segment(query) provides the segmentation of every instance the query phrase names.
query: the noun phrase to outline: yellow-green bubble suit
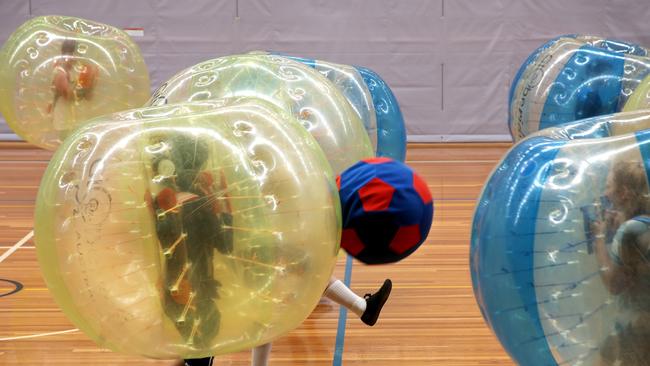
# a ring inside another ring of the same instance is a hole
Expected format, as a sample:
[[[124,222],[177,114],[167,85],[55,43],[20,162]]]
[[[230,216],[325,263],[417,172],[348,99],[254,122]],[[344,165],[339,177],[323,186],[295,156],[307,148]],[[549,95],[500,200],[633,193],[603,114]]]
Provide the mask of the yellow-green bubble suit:
[[[206,61],[182,71],[163,84],[154,94],[148,105],[156,105],[230,97],[249,96],[263,99],[289,112],[314,136],[323,150],[335,174],[339,174],[344,170],[360,160],[374,156],[372,145],[362,121],[345,97],[334,85],[317,71],[296,61],[274,55],[248,54],[223,57]]]
[[[627,100],[623,108],[624,112],[640,110],[645,109],[650,109],[650,74],[639,83],[639,84],[634,91]]]
[[[142,106],[150,96],[148,72],[139,49],[126,33],[111,26],[79,18],[58,16],[42,16],[31,19],[19,27],[9,38],[0,52],[0,111],[13,131],[27,141],[45,149],[54,150],[74,129],[87,120],[105,114]]]
[[[78,129],[56,152],[42,180],[36,204],[35,234],[38,259],[51,294],[72,322],[100,345],[119,352],[158,358],[191,358],[235,352],[269,342],[299,325],[316,306],[328,282],[335,263],[341,231],[339,198],[331,170],[316,142],[294,118],[274,106],[252,97],[142,108],[101,117]]]

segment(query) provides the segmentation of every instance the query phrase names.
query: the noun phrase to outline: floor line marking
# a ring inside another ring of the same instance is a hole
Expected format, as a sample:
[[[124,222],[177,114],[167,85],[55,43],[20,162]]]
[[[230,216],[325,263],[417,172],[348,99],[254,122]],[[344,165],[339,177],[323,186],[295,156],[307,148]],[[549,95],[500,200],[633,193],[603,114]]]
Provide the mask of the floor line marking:
[[[0,341],[4,341],[15,340],[33,338],[42,337],[52,335],[54,335],[72,333],[79,331],[79,329],[75,328],[76,329],[71,329],[60,331],[51,332],[35,334],[20,336],[0,337]]]
[[[348,309],[344,306],[340,305],[339,313],[339,317],[335,342],[335,347],[333,361],[333,366],[342,366],[342,359],[344,344],[347,317]],[[352,264],[353,264],[352,257],[348,254],[347,256],[345,268],[344,284],[349,288],[351,280]]]
[[[34,236],[34,232],[32,229],[29,233],[4,253],[0,257],[0,263],[1,263],[14,252],[33,237]]]

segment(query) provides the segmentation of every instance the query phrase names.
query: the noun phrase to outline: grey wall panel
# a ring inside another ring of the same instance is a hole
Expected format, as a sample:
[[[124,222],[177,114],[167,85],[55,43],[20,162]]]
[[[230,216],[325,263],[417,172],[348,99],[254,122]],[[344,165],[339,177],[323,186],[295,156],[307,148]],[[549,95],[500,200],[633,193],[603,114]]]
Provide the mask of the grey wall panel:
[[[641,44],[650,48],[650,7],[648,2],[638,3],[634,1],[624,0],[611,0],[606,3],[606,9],[604,21],[610,33],[616,35],[625,40],[630,40]]]
[[[9,36],[13,31],[30,17],[29,4],[29,0],[2,0],[0,7],[0,42],[4,43]]]
[[[1,0],[0,9],[0,43],[4,44],[6,40],[13,31],[30,17],[29,4],[29,0]],[[0,140],[4,136],[5,138],[12,133],[2,117],[0,115]]]
[[[235,29],[234,22],[235,4],[232,0],[188,1],[160,0],[157,6],[157,45],[159,53],[214,53],[220,51],[226,53],[230,52]]]
[[[422,46],[431,43],[440,28],[440,24],[429,20],[436,14],[439,8],[436,4],[441,2],[423,0],[401,1],[378,0],[374,1],[348,1],[344,3],[329,1],[291,1],[283,0],[272,2],[275,6],[269,7],[266,1],[258,0],[240,1],[241,41],[255,48],[284,50],[288,52],[323,53],[336,57],[368,53],[380,55],[392,52],[421,52]]]
[[[157,53],[156,44],[159,38],[157,8],[158,0],[140,0],[136,1],[128,0],[67,0],[63,2],[59,0],[31,0],[32,16],[53,15],[66,15],[79,17],[108,24],[118,28],[145,28],[144,37],[139,37],[135,39],[143,52]]]
[[[507,126],[504,132],[504,117],[507,113],[508,77],[503,65],[507,63],[508,54],[503,52],[495,54],[474,54],[454,53],[447,56],[445,64],[445,120],[450,121],[445,125],[436,127],[444,135],[463,135],[480,134],[496,136],[507,133]]]
[[[416,0],[407,1],[389,0],[364,1],[360,0],[347,1],[344,6],[340,2],[324,1],[311,1],[293,2],[284,0],[275,2],[271,8],[265,0],[240,1],[241,33],[241,42],[254,48],[279,51],[342,63],[367,66],[379,73],[390,85],[398,98],[407,121],[420,121],[420,124],[408,123],[408,134],[420,134],[427,131],[436,117],[432,104],[438,106],[441,96],[441,73],[435,55],[445,53],[441,36],[443,32],[443,24],[440,20],[442,1]]]
[[[256,50],[270,50],[337,62],[367,66],[378,72],[391,85],[402,107],[410,139],[416,141],[508,140],[506,121],[508,88],[515,72],[530,52],[549,39],[565,33],[585,33],[650,45],[650,8],[645,0],[352,0],[344,2],[325,0],[207,0],[185,1],[163,0],[31,0],[31,15],[29,0],[0,0],[0,40],[4,41],[14,29],[32,15],[59,14],[78,16],[110,24],[120,28],[135,27],[144,29],[144,36],[134,38],[141,48],[151,73],[152,89],[182,69],[204,60],[225,55]],[[8,130],[6,125],[0,121],[0,139]]]

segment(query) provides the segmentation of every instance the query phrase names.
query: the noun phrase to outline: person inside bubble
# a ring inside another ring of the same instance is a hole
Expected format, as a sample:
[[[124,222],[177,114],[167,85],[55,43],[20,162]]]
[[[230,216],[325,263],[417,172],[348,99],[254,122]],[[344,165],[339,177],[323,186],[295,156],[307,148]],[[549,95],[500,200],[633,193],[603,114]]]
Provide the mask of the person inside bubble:
[[[160,286],[164,296],[163,306],[166,314],[173,322],[186,344],[199,348],[208,346],[219,330],[221,315],[215,304],[221,284],[214,278],[213,261],[216,251],[225,255],[232,251],[233,245],[231,205],[223,172],[217,174],[205,168],[208,157],[208,144],[193,136],[177,135],[170,137],[162,136],[151,142],[156,146],[169,145],[169,149],[155,149],[152,158],[153,178],[162,188],[153,197],[148,193],[146,199],[156,221],[156,232],[164,259],[164,271]],[[223,194],[223,200],[215,199],[217,193]],[[215,184],[221,191],[215,192]]]
[[[382,309],[390,294],[392,287],[392,283],[390,279],[386,279],[378,290],[372,294],[367,294],[362,297],[353,292],[344,282],[332,275],[330,280],[323,294],[323,296],[346,308],[359,317],[362,322],[369,326],[373,326],[377,321]],[[293,272],[299,274],[303,271],[304,267],[309,265],[309,258],[299,258],[296,254],[295,249],[284,248],[270,255],[287,259],[285,266],[288,272]],[[251,366],[267,366],[269,361],[272,343],[268,343],[256,347],[251,350]],[[210,366],[214,365],[215,357],[204,357],[206,358],[178,360],[175,366]],[[256,258],[263,261],[264,254]]]
[[[228,256],[233,250],[233,215],[227,181],[222,171],[218,176],[206,168],[209,152],[208,144],[195,137],[178,135],[174,136],[159,136],[150,142],[155,146],[168,146],[168,148],[154,148],[152,155],[153,178],[162,188],[155,195],[147,194],[145,198],[156,220],[156,232],[165,262],[160,289],[164,296],[163,306],[166,314],[174,323],[183,340],[189,345],[198,348],[208,347],[219,332],[220,319],[222,315],[216,305],[219,294],[220,282],[214,278],[213,259],[217,252]],[[367,325],[374,326],[392,289],[392,282],[388,278],[377,292],[360,297],[337,278],[332,277],[323,295],[355,313]],[[309,257],[293,246],[279,248],[261,247],[248,254],[260,264],[270,264],[275,261],[283,263],[288,272],[301,275],[309,264]],[[257,366],[267,365],[271,346],[270,342],[252,349],[252,365]],[[178,360],[177,365],[203,366],[213,364],[214,356],[197,359]],[[249,270],[253,280],[264,272],[252,266]],[[218,195],[224,199],[214,199]]]
[[[377,321],[382,309],[390,294],[392,287],[392,283],[390,279],[386,279],[380,288],[374,294],[365,294],[363,298],[353,292],[347,285],[336,277],[332,276],[323,296],[346,308],[351,311],[361,319],[367,326],[373,326]],[[251,350],[251,366],[267,366],[269,361],[272,345],[272,343],[267,343],[256,347]],[[205,357],[207,358],[179,360],[174,366],[211,366],[215,365],[215,357]]]
[[[95,86],[98,72],[97,67],[86,62],[82,61],[74,56],[78,46],[78,41],[72,38],[68,38],[63,41],[61,48],[61,56],[55,61],[52,81],[53,99],[47,108],[47,113],[53,115],[54,125],[64,130],[66,121],[65,108],[60,101],[77,103],[82,100],[90,100],[92,97],[92,92]]]
[[[619,160],[613,163],[607,178],[605,196],[611,203],[611,207],[604,210],[600,219],[591,223],[591,229],[594,236],[594,251],[600,267],[600,276],[605,287],[615,297],[619,308],[614,331],[608,336],[600,347],[600,365],[647,365],[650,358],[650,201],[646,170],[641,161]],[[610,240],[607,234],[608,230],[616,232]]]

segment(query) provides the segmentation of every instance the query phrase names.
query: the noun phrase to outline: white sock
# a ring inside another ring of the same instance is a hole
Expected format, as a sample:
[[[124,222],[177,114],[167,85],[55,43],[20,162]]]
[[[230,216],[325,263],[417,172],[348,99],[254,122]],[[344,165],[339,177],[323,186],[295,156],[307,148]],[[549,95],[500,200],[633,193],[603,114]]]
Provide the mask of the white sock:
[[[325,296],[335,302],[347,308],[358,316],[361,317],[366,309],[366,300],[363,298],[357,295],[341,281],[335,278],[331,278],[329,284],[324,293]]]
[[[252,361],[251,366],[267,366],[270,354],[272,343],[266,343],[268,344],[261,345],[253,348],[252,353]]]

